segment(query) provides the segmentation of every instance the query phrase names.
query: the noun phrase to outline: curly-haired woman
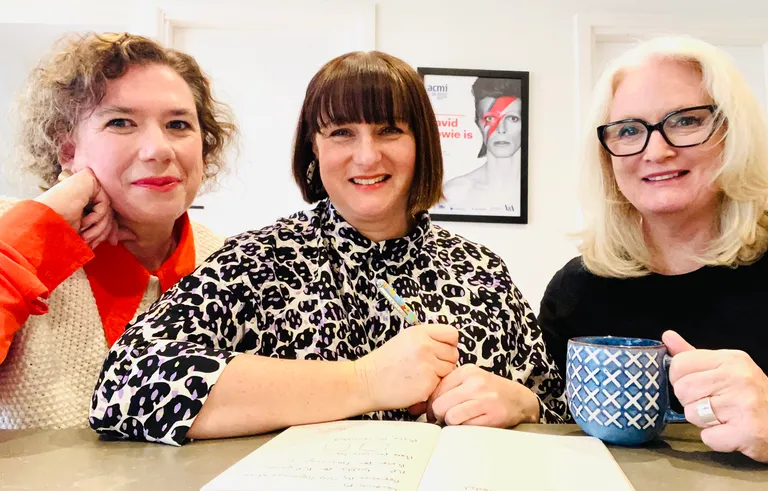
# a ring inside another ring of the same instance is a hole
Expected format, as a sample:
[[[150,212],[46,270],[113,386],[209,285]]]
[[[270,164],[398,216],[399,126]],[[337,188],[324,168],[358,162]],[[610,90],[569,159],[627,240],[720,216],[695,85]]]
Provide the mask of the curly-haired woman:
[[[33,201],[0,200],[0,428],[56,428],[86,425],[91,394],[108,348],[121,335],[127,323],[222,244],[222,239],[203,227],[190,222],[186,212],[203,182],[221,168],[223,151],[235,130],[225,108],[213,100],[209,81],[191,56],[164,48],[148,38],[126,34],[91,34],[69,40],[33,71],[20,105],[22,166],[26,173],[39,177],[47,191]]]

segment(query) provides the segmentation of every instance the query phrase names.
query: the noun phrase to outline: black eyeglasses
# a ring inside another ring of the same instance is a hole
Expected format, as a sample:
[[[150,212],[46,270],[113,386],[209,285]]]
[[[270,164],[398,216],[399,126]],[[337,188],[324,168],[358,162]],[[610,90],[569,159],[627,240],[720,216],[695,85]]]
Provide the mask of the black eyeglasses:
[[[613,156],[622,157],[639,154],[644,151],[647,146],[653,131],[657,129],[664,139],[670,146],[681,148],[696,146],[704,143],[709,140],[719,126],[722,118],[715,105],[704,105],[677,110],[666,115],[661,121],[652,125],[640,119],[628,119],[614,122],[599,126],[597,130],[598,139],[604,148]]]

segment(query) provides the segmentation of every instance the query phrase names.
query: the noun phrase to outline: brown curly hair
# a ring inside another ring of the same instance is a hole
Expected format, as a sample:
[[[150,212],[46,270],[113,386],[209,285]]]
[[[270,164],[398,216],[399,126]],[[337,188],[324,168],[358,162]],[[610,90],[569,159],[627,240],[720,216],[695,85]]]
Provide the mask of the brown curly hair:
[[[108,81],[117,79],[124,75],[131,66],[153,64],[168,66],[181,76],[191,89],[194,98],[203,141],[204,181],[214,176],[224,165],[224,150],[237,133],[229,108],[213,99],[209,80],[193,57],[181,52],[163,47],[149,38],[125,33],[90,33],[75,37],[68,37],[60,41],[61,46],[32,71],[18,107],[21,123],[19,147],[22,169],[39,177],[47,187],[52,186],[62,170],[59,161],[61,146],[71,137],[77,125],[98,105],[105,95]]]

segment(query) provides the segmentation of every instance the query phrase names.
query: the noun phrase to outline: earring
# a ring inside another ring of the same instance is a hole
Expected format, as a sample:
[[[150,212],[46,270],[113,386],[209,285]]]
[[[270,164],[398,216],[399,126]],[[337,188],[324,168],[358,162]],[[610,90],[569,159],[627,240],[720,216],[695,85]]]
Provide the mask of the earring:
[[[70,177],[74,175],[73,174],[70,170],[65,169],[61,171],[57,177],[57,182],[61,182]]]
[[[313,159],[310,163],[307,169],[306,181],[308,185],[312,184],[317,165],[317,161]]]

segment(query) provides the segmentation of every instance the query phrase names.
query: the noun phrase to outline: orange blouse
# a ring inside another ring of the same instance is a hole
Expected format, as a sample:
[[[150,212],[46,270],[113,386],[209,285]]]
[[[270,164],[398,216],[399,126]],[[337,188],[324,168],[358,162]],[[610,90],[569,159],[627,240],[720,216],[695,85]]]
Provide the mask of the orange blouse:
[[[56,287],[80,268],[84,268],[93,292],[107,341],[110,346],[116,341],[136,312],[149,283],[150,275],[158,277],[163,292],[195,269],[195,256],[194,239],[187,213],[177,220],[175,230],[180,240],[174,253],[155,271],[149,271],[121,244],[114,246],[104,242],[93,251],[87,245],[63,218],[47,206],[35,201],[22,201],[0,217],[0,364],[5,359],[15,332],[22,327],[30,315],[40,315],[49,312],[45,300]]]

